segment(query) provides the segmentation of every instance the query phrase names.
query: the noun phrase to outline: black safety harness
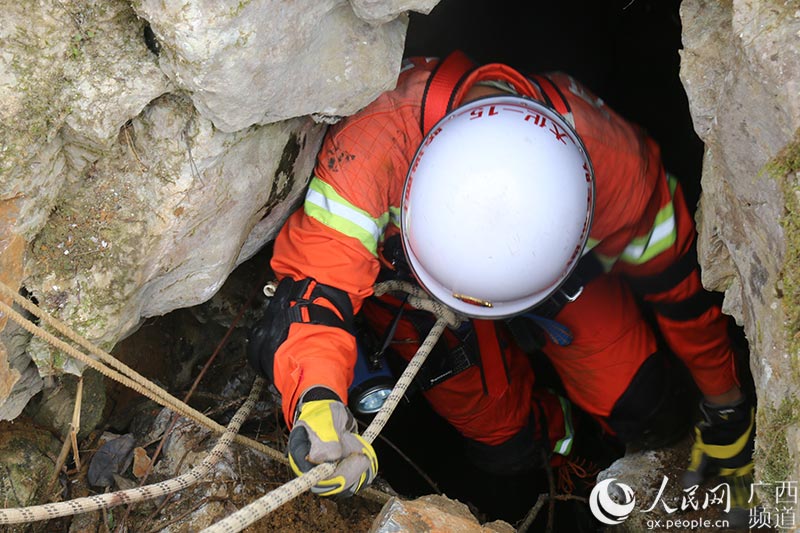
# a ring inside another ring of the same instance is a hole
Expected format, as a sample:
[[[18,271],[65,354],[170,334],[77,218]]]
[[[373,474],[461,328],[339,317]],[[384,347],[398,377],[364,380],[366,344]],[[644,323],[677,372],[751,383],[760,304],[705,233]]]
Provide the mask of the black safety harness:
[[[288,336],[289,327],[294,323],[305,323],[337,327],[353,335],[354,331],[354,315],[350,298],[346,292],[328,285],[322,284],[311,278],[296,281],[286,276],[279,284],[262,317],[250,332],[248,347],[248,357],[252,365],[274,382],[273,366],[275,353]],[[326,300],[335,307],[338,313],[316,302],[319,298]]]

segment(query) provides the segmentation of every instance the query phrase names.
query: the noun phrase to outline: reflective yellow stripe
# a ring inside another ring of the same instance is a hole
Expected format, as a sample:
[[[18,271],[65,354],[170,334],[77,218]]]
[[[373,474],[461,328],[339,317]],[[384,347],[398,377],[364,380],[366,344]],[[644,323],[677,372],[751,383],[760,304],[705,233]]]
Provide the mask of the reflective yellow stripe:
[[[606,272],[610,271],[615,263],[619,260],[636,265],[645,263],[673,246],[677,238],[677,234],[673,202],[671,201],[656,214],[653,226],[648,233],[632,240],[619,256],[609,256],[594,252]],[[678,183],[676,178],[668,174],[667,178],[671,197],[673,197]],[[596,246],[600,241],[590,238],[587,248]]]
[[[570,453],[573,444],[574,432],[572,421],[571,405],[568,400],[560,396],[558,397],[562,410],[565,425],[565,436],[555,443],[553,451],[558,454],[566,456]]]
[[[648,234],[635,238],[625,249],[619,259],[629,264],[643,264],[673,246],[677,238],[677,234],[672,200],[659,211],[655,217],[654,224]],[[667,176],[671,198],[677,186],[677,180],[672,176]]]
[[[315,176],[311,181],[305,198],[304,209],[305,213],[319,222],[361,242],[367,250],[376,256],[378,244],[384,232],[390,217],[389,211],[376,218],[371,217],[369,213],[355,206],[340,195],[329,185]],[[395,208],[398,214],[400,208]]]
[[[390,218],[390,222],[399,228],[401,224],[400,222],[401,218],[401,211],[399,207],[390,206],[389,211]]]
[[[618,259],[618,256],[613,257],[604,255],[594,251],[595,258],[601,263],[604,272],[609,272]],[[594,249],[601,241],[595,238],[589,237],[588,239],[582,255],[586,255],[590,251]]]

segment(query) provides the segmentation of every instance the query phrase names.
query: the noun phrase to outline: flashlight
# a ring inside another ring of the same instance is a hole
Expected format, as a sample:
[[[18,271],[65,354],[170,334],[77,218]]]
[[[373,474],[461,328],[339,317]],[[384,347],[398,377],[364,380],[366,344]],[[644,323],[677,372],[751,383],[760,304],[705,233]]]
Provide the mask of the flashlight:
[[[372,415],[378,412],[393,389],[395,382],[394,377],[390,371],[386,362],[382,357],[370,362],[363,346],[358,342],[358,350],[353,381],[348,391],[350,409],[357,415]]]

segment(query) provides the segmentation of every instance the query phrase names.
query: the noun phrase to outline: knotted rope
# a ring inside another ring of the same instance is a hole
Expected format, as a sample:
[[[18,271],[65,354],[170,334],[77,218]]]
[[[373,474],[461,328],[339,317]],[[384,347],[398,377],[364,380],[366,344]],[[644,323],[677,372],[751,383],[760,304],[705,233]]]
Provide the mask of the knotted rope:
[[[221,438],[201,464],[188,473],[169,480],[133,489],[61,502],[21,508],[0,509],[0,524],[24,523],[72,515],[160,497],[186,488],[202,479],[219,460],[234,439],[285,463],[284,455],[256,441],[238,435],[239,428],[250,412],[264,386],[264,379],[257,378],[247,399],[226,428],[172,396],[34,305],[0,282],[0,292],[12,297],[15,302],[67,337],[97,356],[102,362],[93,359],[34,324],[0,300],[0,310],[26,330],[110,378],[127,386],[162,405],[222,434]],[[433,300],[420,288],[408,282],[390,281],[376,285],[374,291],[377,296],[393,291],[403,291],[409,294],[408,303],[419,309],[427,310],[437,315],[437,321],[408,365],[382,407],[362,436],[371,444],[383,428],[447,325],[457,327],[463,319],[445,306]],[[301,494],[332,474],[335,469],[334,463],[325,463],[260,498],[204,531],[209,532],[238,532],[267,514]]]
[[[0,292],[11,297],[13,301],[66,337],[97,357],[99,361],[88,356],[27,319],[0,299],[0,311],[27,331],[43,340],[79,361],[96,370],[105,376],[124,385],[154,401],[160,405],[180,414],[217,433],[224,433],[226,428],[170,394],[108,353],[102,350],[61,322],[18,294],[0,281]],[[272,457],[276,455],[275,451],[259,442],[236,434],[236,441]]]
[[[239,408],[217,443],[199,465],[186,474],[161,482],[131,489],[54,503],[20,508],[0,509],[0,524],[12,524],[25,523],[73,515],[161,497],[185,489],[201,480],[224,455],[237,433],[241,425],[249,415],[264,387],[265,380],[259,377],[255,381],[246,402]]]

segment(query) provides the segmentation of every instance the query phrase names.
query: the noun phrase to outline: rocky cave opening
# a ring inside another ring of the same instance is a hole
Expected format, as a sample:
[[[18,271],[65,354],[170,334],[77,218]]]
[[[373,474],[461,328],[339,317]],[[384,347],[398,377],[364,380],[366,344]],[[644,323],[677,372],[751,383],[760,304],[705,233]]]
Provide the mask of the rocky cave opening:
[[[411,14],[405,55],[441,56],[459,48],[479,62],[506,62],[524,72],[565,71],[581,81],[623,116],[641,125],[660,143],[667,168],[682,180],[690,207],[699,200],[703,144],[694,132],[686,96],[678,76],[681,43],[680,0],[617,0],[606,2],[585,0],[507,5],[481,0],[442,0],[429,15]],[[548,492],[548,477],[542,472],[512,478],[491,476],[471,466],[462,453],[459,437],[429,409],[420,397],[412,397],[400,406],[375,444],[381,463],[381,475],[395,491],[409,498],[438,491],[470,505],[480,519],[518,523],[530,509],[539,494]],[[116,355],[141,349],[147,335],[165,342],[185,343],[183,352],[210,354],[229,326],[235,331],[226,354],[209,375],[207,398],[214,399],[214,387],[225,388],[234,377],[248,372],[243,346],[247,324],[251,323],[265,301],[260,294],[235,329],[230,323],[239,305],[259,291],[270,253],[269,247],[236,269],[215,300],[229,298],[228,303],[214,309],[213,301],[194,309],[148,320],[142,328],[115,348]],[[559,531],[595,530],[584,504],[560,501]],[[276,416],[270,415],[250,423],[279,432],[286,430]],[[180,373],[168,367],[165,360],[153,361],[149,374]],[[605,442],[604,457],[610,461],[623,453],[621,447]],[[732,326],[733,332],[746,347],[742,331]],[[185,333],[191,327],[203,330],[202,334]],[[121,395],[115,397],[116,406],[124,405]]]

